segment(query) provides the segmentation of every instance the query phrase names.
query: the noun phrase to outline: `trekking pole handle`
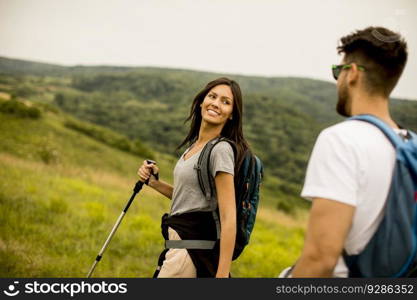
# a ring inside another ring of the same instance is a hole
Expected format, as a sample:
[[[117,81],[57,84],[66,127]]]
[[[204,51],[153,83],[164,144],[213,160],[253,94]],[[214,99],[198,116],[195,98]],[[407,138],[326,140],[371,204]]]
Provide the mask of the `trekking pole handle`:
[[[142,189],[143,185],[144,184],[148,184],[149,180],[149,178],[144,182],[140,181],[140,180],[136,182],[135,186],[133,190],[134,192],[131,197],[123,211],[126,212],[129,208],[134,198],[138,192]],[[148,159],[149,160],[146,160],[148,164],[156,164],[156,162]],[[152,169],[150,173],[158,179],[158,174],[154,175]]]
[[[154,176],[158,181],[159,179],[159,174],[155,174],[153,173],[153,169],[151,169],[151,176]],[[155,164],[156,166],[156,161],[155,161],[148,159],[146,160],[148,164]],[[147,186],[148,185],[149,181],[150,178],[149,178],[144,182]]]
[[[134,188],[134,192],[139,192],[143,185],[144,184],[148,185],[149,181],[150,178],[146,179],[148,180],[143,181],[139,180],[136,184]],[[155,164],[156,166],[156,162],[152,160],[148,159],[145,161],[149,164]],[[155,176],[157,180],[159,179],[158,176],[159,178],[158,174],[154,175],[153,173],[153,169],[151,169],[151,175]]]

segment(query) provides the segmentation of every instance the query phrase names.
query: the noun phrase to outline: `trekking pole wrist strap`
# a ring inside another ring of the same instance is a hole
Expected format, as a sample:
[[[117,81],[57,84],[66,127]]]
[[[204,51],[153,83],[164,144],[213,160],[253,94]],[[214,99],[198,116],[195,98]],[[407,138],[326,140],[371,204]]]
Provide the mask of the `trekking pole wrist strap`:
[[[158,180],[159,182],[159,172],[155,174],[154,173],[152,168],[151,170],[151,176],[153,176],[157,182]],[[147,163],[149,164],[151,163],[156,165],[156,162],[152,160],[148,159],[147,158]],[[145,182],[146,185],[149,185],[150,176]]]
[[[153,176],[155,181],[159,181],[159,173],[155,174],[152,173],[151,176]],[[145,182],[145,184],[149,186],[150,178],[150,176]]]

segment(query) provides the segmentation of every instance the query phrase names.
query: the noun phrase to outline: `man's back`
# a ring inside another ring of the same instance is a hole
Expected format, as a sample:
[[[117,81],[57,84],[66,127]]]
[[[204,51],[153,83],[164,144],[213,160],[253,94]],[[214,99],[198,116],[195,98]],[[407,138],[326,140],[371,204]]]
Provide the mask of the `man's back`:
[[[310,160],[302,196],[313,199],[306,236],[302,253],[290,275],[294,277],[312,277],[347,276],[346,268],[342,268],[342,257],[344,249],[350,256],[361,252],[375,232],[382,220],[382,212],[391,183],[395,160],[394,148],[380,130],[372,125],[358,120],[350,120],[331,127],[323,131],[317,141]],[[398,34],[384,27],[369,27],[359,30],[341,38],[337,50],[343,57],[340,63],[332,66],[332,74],[337,83],[338,99],[335,110],[344,117],[363,115],[372,115],[389,126],[398,128],[389,111],[389,98],[399,79],[405,66],[408,54],[406,41]]]
[[[348,254],[358,254],[366,245],[376,230],[382,218],[382,212],[391,182],[395,159],[395,152],[393,146],[379,129],[372,125],[361,121],[345,121],[322,131],[313,150],[309,163],[304,187],[301,195],[307,199],[322,198],[341,202],[355,207],[352,225],[345,241],[344,247]],[[341,257],[334,271],[334,275],[338,277],[347,277],[347,270]]]

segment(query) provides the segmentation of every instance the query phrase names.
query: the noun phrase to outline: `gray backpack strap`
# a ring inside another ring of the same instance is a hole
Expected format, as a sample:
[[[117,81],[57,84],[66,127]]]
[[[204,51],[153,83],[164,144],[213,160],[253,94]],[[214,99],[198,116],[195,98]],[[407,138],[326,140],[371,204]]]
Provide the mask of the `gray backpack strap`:
[[[165,248],[168,249],[174,248],[179,249],[213,249],[215,245],[216,241],[204,240],[166,240],[165,243]]]
[[[197,175],[199,183],[201,190],[207,201],[210,201],[212,193],[213,195],[211,180],[212,180],[208,171],[210,162],[210,155],[214,145],[218,142],[219,138],[216,138],[208,142],[207,142],[200,154],[197,162],[194,167],[197,171]]]
[[[217,239],[220,239],[221,228],[220,227],[220,222],[219,217],[217,213],[217,209],[216,209],[212,211],[214,222],[215,220],[216,229],[216,233]]]
[[[211,201],[211,199],[215,189],[215,185],[213,177],[210,173],[210,156],[213,149],[219,142],[224,141],[228,142],[232,147],[235,154],[236,148],[233,142],[223,137],[218,137],[208,142],[204,147],[200,155],[197,163],[193,168],[197,170],[197,174],[200,187],[207,200],[211,202],[210,203],[211,209],[216,226],[217,239],[220,239],[220,222],[219,217],[217,211],[217,206],[215,201]]]
[[[199,156],[197,163],[193,168],[197,170],[197,174],[200,187],[204,195],[209,202],[212,197],[213,193],[214,185],[213,179],[210,173],[210,156],[212,151],[216,144],[227,139],[221,137],[217,137],[207,142]],[[212,210],[217,209],[214,202],[211,207]]]

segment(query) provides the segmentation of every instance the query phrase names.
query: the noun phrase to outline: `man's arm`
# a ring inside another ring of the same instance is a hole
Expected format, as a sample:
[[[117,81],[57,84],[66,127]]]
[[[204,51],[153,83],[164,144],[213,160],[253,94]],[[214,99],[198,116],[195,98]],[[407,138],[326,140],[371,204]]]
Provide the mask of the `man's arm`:
[[[342,252],[344,244],[352,223],[355,207],[337,201],[319,198],[314,198],[309,220],[304,247],[301,256],[297,262],[292,272],[292,277],[333,277],[333,271]]]

